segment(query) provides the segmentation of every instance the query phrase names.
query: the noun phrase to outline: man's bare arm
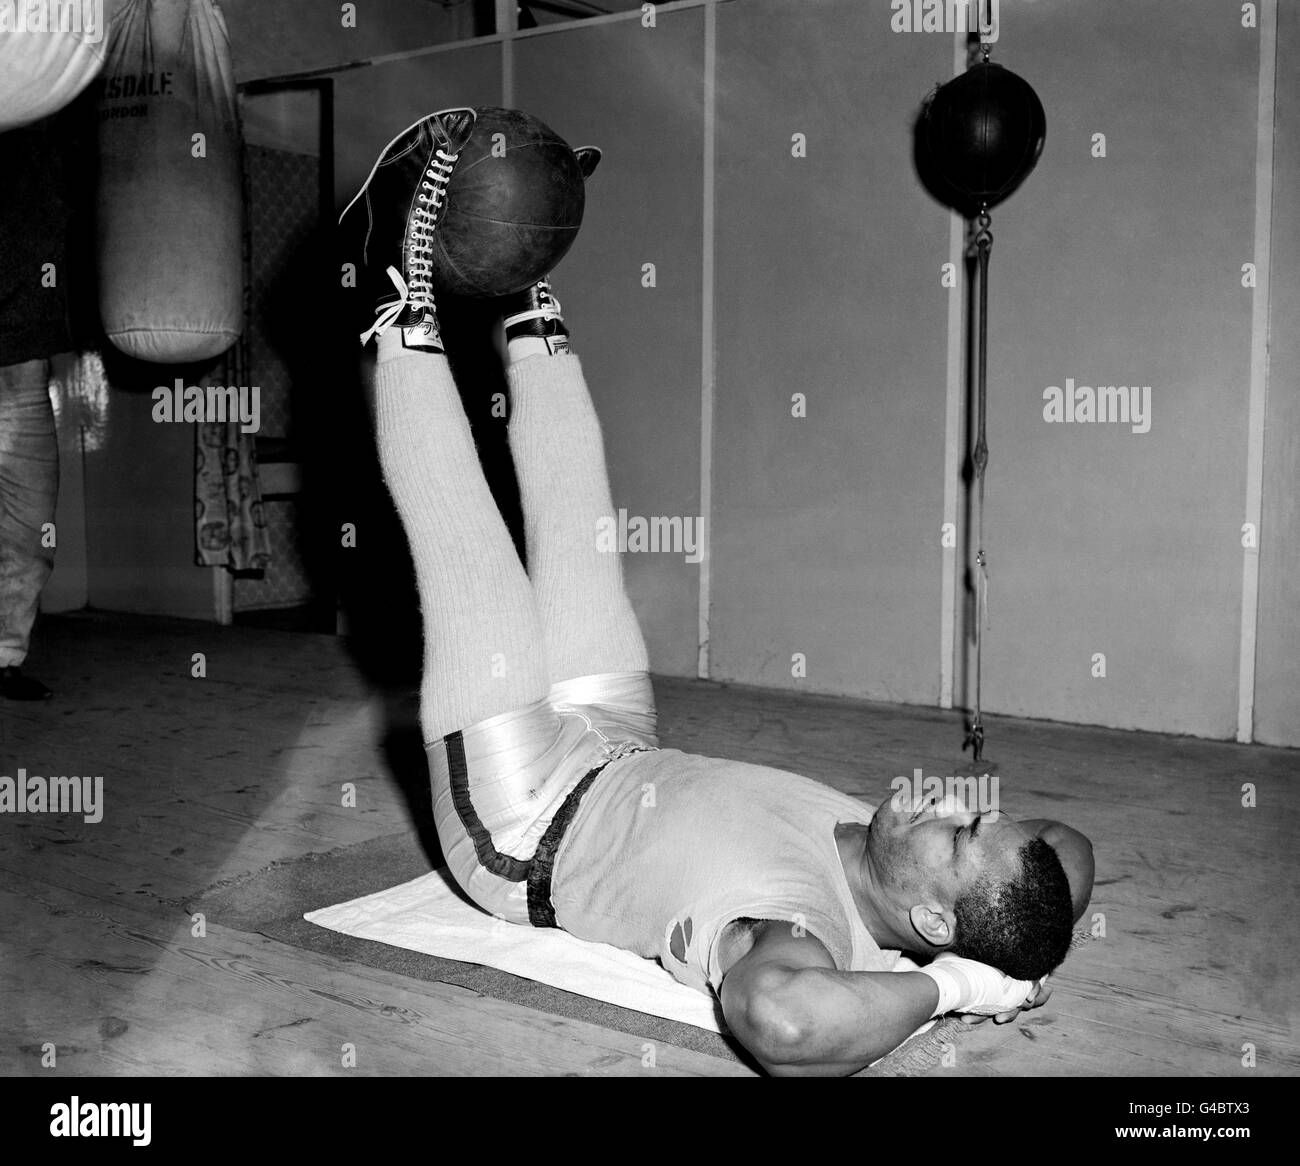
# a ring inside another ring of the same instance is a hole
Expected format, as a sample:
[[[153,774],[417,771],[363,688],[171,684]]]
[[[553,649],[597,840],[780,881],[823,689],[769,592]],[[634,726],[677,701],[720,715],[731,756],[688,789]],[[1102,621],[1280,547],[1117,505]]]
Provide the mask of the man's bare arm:
[[[929,976],[913,972],[845,972],[837,969],[827,948],[812,935],[796,936],[790,922],[762,921],[751,928],[753,944],[727,968],[728,956],[723,957],[724,976],[719,993],[728,1027],[769,1073],[778,1076],[843,1076],[852,1074],[893,1050],[935,1013],[940,992]]]
[[[1026,820],[1019,824],[1053,847],[1061,861],[1069,883],[1075,923],[1085,912],[1091,896],[1095,872],[1093,851],[1089,839],[1080,832],[1054,820]]]

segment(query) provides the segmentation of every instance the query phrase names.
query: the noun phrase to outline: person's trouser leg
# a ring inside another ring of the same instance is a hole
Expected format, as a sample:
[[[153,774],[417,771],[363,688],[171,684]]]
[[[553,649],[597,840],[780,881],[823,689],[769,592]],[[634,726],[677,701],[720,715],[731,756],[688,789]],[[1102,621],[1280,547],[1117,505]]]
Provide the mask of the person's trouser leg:
[[[41,592],[53,567],[53,550],[42,545],[45,525],[54,521],[59,477],[57,436],[49,389],[49,366],[47,360],[35,360],[0,368],[0,668],[21,665],[26,657]]]

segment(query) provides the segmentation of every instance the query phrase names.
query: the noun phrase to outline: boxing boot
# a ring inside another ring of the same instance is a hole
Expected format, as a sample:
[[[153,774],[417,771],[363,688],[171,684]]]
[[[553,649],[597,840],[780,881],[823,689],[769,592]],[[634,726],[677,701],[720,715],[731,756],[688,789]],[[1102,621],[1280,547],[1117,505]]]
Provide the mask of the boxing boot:
[[[513,342],[526,338],[535,339],[545,345],[545,351],[552,355],[569,351],[569,332],[562,318],[560,302],[554,297],[548,278],[543,278],[521,292],[502,300],[503,318],[507,348]],[[528,346],[540,353],[542,349],[540,345]],[[513,351],[521,351],[517,346]]]
[[[381,152],[368,178],[340,217],[341,227],[348,219],[364,237],[361,245],[362,277],[359,284],[376,311],[374,322],[361,337],[362,344],[394,327],[400,328],[403,346],[433,352],[443,352],[431,279],[432,267],[429,257],[433,235],[445,214],[447,186],[460,152],[471,135],[476,115],[471,108],[452,108],[425,117],[401,132]]]

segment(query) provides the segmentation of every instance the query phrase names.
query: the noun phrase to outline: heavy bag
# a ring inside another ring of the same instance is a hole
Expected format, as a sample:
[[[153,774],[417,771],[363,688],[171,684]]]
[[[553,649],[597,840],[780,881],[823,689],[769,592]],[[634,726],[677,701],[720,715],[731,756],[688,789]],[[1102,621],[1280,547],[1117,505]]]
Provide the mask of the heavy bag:
[[[1,0],[0,5],[0,133],[53,115],[77,97],[99,73],[105,61],[107,16],[103,5],[77,3],[59,6],[48,3],[29,5],[21,0]]]
[[[105,332],[116,348],[134,358],[163,363],[188,363],[216,356],[231,346],[241,330],[243,213],[239,123],[228,35],[223,16],[213,0],[129,0],[112,30],[99,107],[99,179],[96,228],[100,310]]]

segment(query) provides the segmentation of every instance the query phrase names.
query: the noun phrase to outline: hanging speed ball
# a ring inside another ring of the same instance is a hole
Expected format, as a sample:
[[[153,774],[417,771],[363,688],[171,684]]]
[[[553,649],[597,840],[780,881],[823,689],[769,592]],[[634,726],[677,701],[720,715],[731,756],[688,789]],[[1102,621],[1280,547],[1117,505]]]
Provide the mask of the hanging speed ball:
[[[581,225],[585,201],[584,174],[591,172],[571,147],[543,122],[521,111],[494,107],[480,107],[470,139],[461,150],[447,186],[446,212],[434,235],[432,259],[434,284],[438,289],[469,297],[496,297],[517,292],[547,275],[571,247]]]
[[[1043,106],[1033,88],[1022,78],[999,65],[984,60],[939,88],[926,103],[918,130],[926,168],[927,184],[940,200],[970,216],[983,206],[992,207],[1013,193],[1037,164],[1045,142],[1046,124]]]

